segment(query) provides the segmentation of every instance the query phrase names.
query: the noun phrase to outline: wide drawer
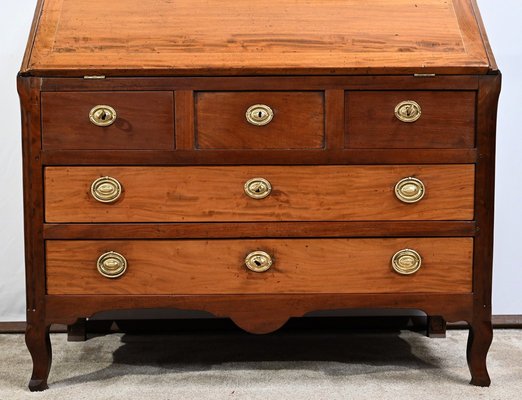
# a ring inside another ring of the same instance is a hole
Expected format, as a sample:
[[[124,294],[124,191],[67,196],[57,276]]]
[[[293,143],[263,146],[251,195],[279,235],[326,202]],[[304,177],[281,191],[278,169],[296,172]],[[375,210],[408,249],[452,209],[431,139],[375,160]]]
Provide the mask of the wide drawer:
[[[355,91],[346,93],[346,123],[345,146],[349,148],[473,148],[475,144],[475,119],[476,93],[472,91],[436,91],[431,92],[419,91]]]
[[[45,169],[45,213],[47,222],[207,222],[230,221],[284,221],[415,220],[473,220],[474,186],[474,165],[443,165],[433,166],[405,165],[401,166],[239,166],[157,167],[49,167]],[[403,195],[423,195],[415,202],[405,202],[399,199],[397,191],[399,185]]]
[[[324,147],[324,92],[258,92],[198,92],[195,97],[196,105],[196,147],[202,149],[316,149]]]
[[[72,150],[103,149],[168,150],[174,149],[174,101],[173,92],[44,92],[42,96],[42,141],[44,150]]]
[[[435,293],[470,293],[472,289],[472,258],[473,238],[430,238],[344,239],[181,240],[85,241],[46,241],[46,254],[47,294],[54,294],[135,295],[148,294],[259,294],[282,293],[387,293],[410,292]]]

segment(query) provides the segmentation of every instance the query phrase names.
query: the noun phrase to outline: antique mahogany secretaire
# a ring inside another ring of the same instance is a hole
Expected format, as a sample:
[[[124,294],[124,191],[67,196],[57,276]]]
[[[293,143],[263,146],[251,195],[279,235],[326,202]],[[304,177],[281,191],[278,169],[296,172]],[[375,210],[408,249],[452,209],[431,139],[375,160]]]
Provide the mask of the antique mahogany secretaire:
[[[447,321],[466,321],[470,327],[467,357],[474,385],[488,386],[486,356],[491,340],[491,281],[495,129],[500,77],[474,0],[297,0],[250,3],[242,0],[199,1],[141,0],[112,1],[40,0],[18,82],[22,106],[27,280],[27,344],[35,364],[29,389],[45,390],[51,362],[49,327],[51,323],[70,323],[102,311],[145,308],[200,310],[231,319],[247,332],[268,333],[279,329],[289,318],[320,310],[363,308],[416,309]]]

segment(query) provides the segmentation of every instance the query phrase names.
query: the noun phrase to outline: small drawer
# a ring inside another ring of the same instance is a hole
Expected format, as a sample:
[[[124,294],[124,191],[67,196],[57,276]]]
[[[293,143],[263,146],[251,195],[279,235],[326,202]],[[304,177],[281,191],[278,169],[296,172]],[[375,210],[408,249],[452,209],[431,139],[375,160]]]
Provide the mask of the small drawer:
[[[472,91],[454,91],[436,92],[414,91],[363,91],[359,92],[347,92],[346,97],[346,112],[345,147],[352,148],[473,148],[475,144],[475,112],[476,94]]]
[[[318,149],[324,147],[324,92],[198,92],[195,97],[196,105],[196,147],[202,149]]]
[[[44,150],[108,150],[112,149],[157,150],[170,150],[175,148],[174,131],[174,98],[172,92],[47,92],[42,94],[42,141]]]
[[[46,271],[47,293],[54,295],[185,295],[252,294],[319,293],[471,293],[473,238],[401,238],[341,239],[270,239],[248,240],[183,240],[77,241],[46,241]]]
[[[47,222],[67,223],[82,222],[213,222],[297,221],[473,220],[474,190],[474,165],[393,165],[388,166],[232,166],[154,167],[49,167],[45,169],[45,213]]]

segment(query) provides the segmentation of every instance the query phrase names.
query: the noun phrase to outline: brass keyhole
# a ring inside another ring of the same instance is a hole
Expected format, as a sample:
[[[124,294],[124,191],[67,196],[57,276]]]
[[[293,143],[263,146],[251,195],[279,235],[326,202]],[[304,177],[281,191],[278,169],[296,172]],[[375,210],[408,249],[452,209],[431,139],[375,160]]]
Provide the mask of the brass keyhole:
[[[263,251],[255,251],[248,254],[245,259],[245,264],[248,269],[254,272],[264,272],[268,270],[272,266],[273,262],[271,256],[267,253]]]
[[[257,104],[248,108],[246,112],[246,118],[247,122],[253,125],[257,126],[261,126],[266,125],[271,122],[274,116],[273,110],[267,105],[261,104]]]
[[[92,123],[97,126],[104,127],[110,126],[116,121],[117,115],[115,110],[113,107],[106,105],[99,105],[92,108],[89,114],[89,118]]]
[[[396,118],[403,122],[410,123],[417,121],[421,116],[421,109],[420,105],[416,102],[412,100],[408,100],[400,103],[396,106],[395,110],[395,114]]]

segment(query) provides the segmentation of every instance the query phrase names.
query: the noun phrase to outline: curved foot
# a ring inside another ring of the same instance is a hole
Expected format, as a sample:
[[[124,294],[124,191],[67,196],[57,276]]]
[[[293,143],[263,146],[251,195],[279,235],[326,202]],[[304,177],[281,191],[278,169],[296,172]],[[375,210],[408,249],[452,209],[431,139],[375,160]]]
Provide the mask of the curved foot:
[[[48,389],[47,379],[43,380],[35,380],[31,379],[28,385],[28,389],[29,388],[31,392],[39,392]]]
[[[30,391],[42,391],[48,388],[47,381],[51,366],[52,360],[52,353],[49,333],[50,325],[38,325],[28,324],[26,331],[25,340],[33,361],[33,370],[29,386]]]
[[[470,326],[467,347],[467,359],[468,365],[472,378],[470,384],[478,386],[489,386],[491,382],[487,369],[486,362],[486,357],[492,341],[493,334],[491,321],[481,321],[479,322],[473,322]]]

